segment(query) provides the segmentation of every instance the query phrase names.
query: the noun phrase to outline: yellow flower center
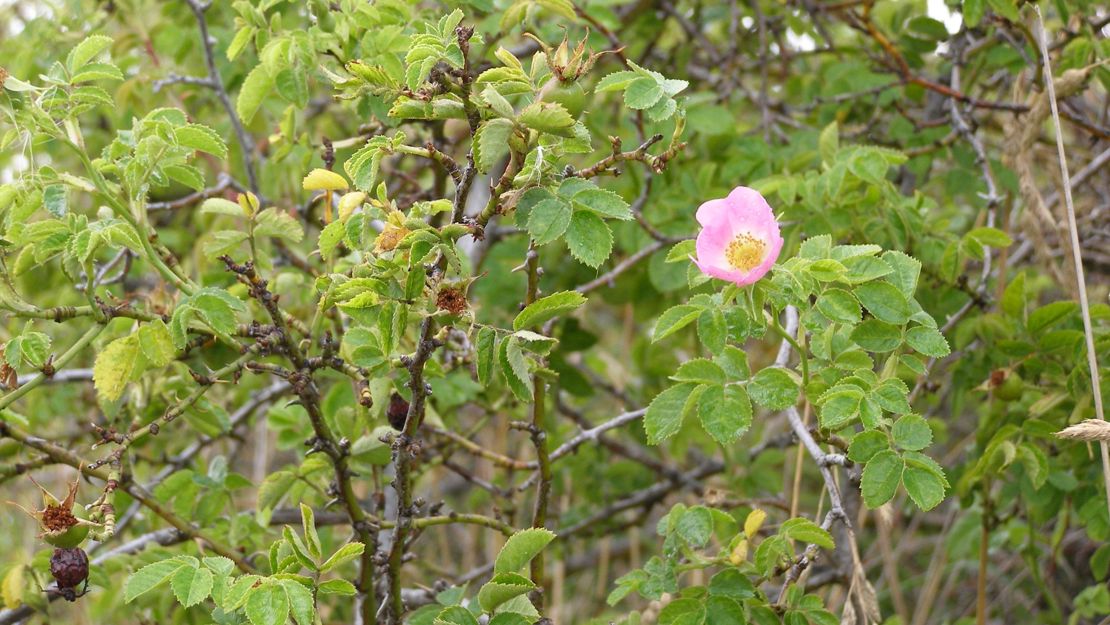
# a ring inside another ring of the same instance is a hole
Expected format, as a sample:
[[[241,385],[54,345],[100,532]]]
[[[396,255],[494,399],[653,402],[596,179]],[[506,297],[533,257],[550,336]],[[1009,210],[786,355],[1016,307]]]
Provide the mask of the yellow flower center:
[[[766,244],[761,240],[747,233],[740,233],[728,245],[725,252],[726,260],[734,269],[749,272],[763,262],[766,252]]]

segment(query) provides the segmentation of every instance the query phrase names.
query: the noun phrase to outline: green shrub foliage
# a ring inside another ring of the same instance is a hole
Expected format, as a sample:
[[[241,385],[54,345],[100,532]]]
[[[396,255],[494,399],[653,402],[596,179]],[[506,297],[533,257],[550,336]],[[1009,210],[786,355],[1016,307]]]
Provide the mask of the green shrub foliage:
[[[3,509],[0,622],[434,625],[631,624],[1097,623],[1110,612],[1110,524],[1098,441],[1110,440],[1093,388],[1110,360],[1106,199],[1110,195],[1106,8],[1081,0],[1026,5],[1012,0],[794,2],[690,0],[63,0],[0,3],[0,385],[0,489],[15,505]],[[1068,213],[1073,210],[1088,293],[1080,299]],[[41,493],[27,476],[69,497]],[[1067,190],[1059,156],[1073,169]]]

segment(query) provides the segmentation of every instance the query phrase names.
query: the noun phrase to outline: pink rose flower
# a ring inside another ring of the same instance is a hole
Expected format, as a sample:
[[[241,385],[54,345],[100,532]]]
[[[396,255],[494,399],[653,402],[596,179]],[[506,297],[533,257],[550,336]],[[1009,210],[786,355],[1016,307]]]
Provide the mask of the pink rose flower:
[[[696,239],[697,258],[690,258],[704,274],[743,286],[756,282],[768,272],[777,260],[783,244],[778,223],[771,208],[761,194],[750,188],[741,186],[735,188],[726,198],[711,200],[702,204],[697,211],[696,218],[702,227]]]

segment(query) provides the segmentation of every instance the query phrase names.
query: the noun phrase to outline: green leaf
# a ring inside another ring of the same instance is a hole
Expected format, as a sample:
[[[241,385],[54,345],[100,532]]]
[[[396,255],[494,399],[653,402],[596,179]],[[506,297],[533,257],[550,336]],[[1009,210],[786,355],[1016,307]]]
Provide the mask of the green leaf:
[[[698,337],[704,346],[713,354],[720,354],[725,348],[727,341],[727,322],[722,311],[714,307],[703,311],[697,321],[697,331]]]
[[[352,596],[356,594],[357,590],[351,582],[341,579],[332,579],[318,584],[317,588],[319,593]]]
[[[315,612],[313,595],[311,591],[298,581],[290,579],[282,579],[280,583],[286,594],[291,614],[297,625],[313,625]]]
[[[478,594],[479,603],[485,612],[492,612],[506,602],[518,596],[524,595],[536,587],[534,583],[527,578],[515,573],[498,573],[488,582],[481,587]]]
[[[66,190],[64,186],[60,184],[48,185],[43,190],[43,206],[54,216],[60,219],[65,217],[67,212],[67,199]]]
[[[1080,308],[1076,302],[1068,301],[1056,301],[1039,308],[1030,313],[1027,322],[1027,328],[1030,335],[1037,336],[1077,312]]]
[[[782,367],[768,367],[759,371],[752,379],[747,388],[748,393],[756,403],[771,410],[782,410],[795,405],[798,398],[799,384],[795,376]]]
[[[130,575],[125,582],[124,593],[125,602],[129,603],[139,596],[164,584],[181,568],[188,566],[188,562],[180,557],[155,562],[141,568]]]
[[[910,497],[919,508],[926,511],[933,509],[944,499],[946,488],[945,480],[930,470],[907,464],[902,475],[902,481],[905,488]]]
[[[1011,246],[1013,242],[1012,238],[1006,233],[1000,229],[989,227],[979,227],[968,232],[965,237],[973,239],[982,245],[997,248],[1005,248]]]
[[[686,404],[696,385],[689,383],[682,383],[671,387],[658,394],[649,405],[644,416],[644,425],[647,435],[647,439],[650,444],[658,444],[676,434],[681,428]]]
[[[197,568],[189,566],[183,566],[173,576],[171,584],[175,597],[185,607],[189,607],[199,603],[210,595],[213,585],[213,573],[206,568]]]
[[[740,386],[721,387],[717,384],[706,389],[699,398],[698,407],[698,416],[705,431],[722,446],[735,442],[749,429],[752,423],[752,406],[746,391]]]
[[[696,250],[696,241],[692,239],[687,239],[675,244],[668,252],[665,259],[665,263],[672,263],[676,262],[689,261],[691,256],[695,254]]]
[[[478,147],[476,162],[480,172],[489,172],[509,151],[509,139],[513,132],[514,127],[513,122],[507,119],[498,118],[487,121],[479,126],[475,140]],[[492,88],[487,88],[487,91],[492,91]]]
[[[320,572],[323,573],[338,567],[361,556],[366,546],[360,542],[353,542],[344,545],[329,557],[320,567]]]
[[[278,72],[274,77],[275,92],[287,102],[303,109],[307,105],[309,94],[307,76],[303,71],[293,67],[287,67]]]
[[[903,460],[893,451],[887,450],[876,453],[867,463],[863,471],[861,482],[861,488],[864,501],[869,508],[874,509],[889,501],[894,495],[901,480],[904,466]]]
[[[155,367],[164,367],[174,360],[177,355],[169,329],[161,319],[156,319],[148,323],[144,324],[139,328],[138,339],[142,352],[149,364]]]
[[[937,41],[943,41],[949,38],[949,34],[943,22],[927,16],[918,16],[909,20],[908,24],[908,29],[920,35],[926,39]]]
[[[485,326],[480,329],[476,338],[477,368],[477,374],[479,382],[483,385],[488,385],[492,379],[493,371],[493,365],[497,354],[496,339],[496,332],[488,326]]]
[[[688,382],[723,385],[726,381],[724,370],[717,364],[710,360],[703,358],[698,358],[687,361],[681,365],[671,379],[680,382]]]
[[[655,78],[647,77],[640,77],[630,82],[625,89],[624,98],[625,104],[630,108],[638,110],[646,109],[655,105],[664,95],[663,88]]]
[[[602,219],[594,213],[585,211],[578,211],[573,214],[565,235],[572,256],[580,262],[596,270],[611,254],[613,241],[612,232]]]
[[[993,10],[1001,16],[1012,22],[1020,22],[1021,20],[1019,11],[1015,0],[987,0],[987,2]]]
[[[333,221],[325,226],[321,231],[318,240],[318,246],[322,258],[326,260],[331,260],[339,245],[343,240],[346,234],[346,226],[344,222],[340,221]]]
[[[1026,301],[1026,277],[1024,272],[1022,272],[1012,278],[1005,288],[1000,304],[1001,309],[1009,316],[1017,319],[1021,321],[1025,319]]]
[[[855,287],[854,292],[861,304],[879,320],[896,325],[901,325],[907,322],[912,312],[908,301],[899,289],[889,282],[881,281],[872,281]]]
[[[913,414],[907,414],[898,419],[894,424],[891,431],[895,444],[905,450],[918,451],[929,446],[932,441],[932,431],[925,419],[919,415]]]
[[[66,67],[70,74],[76,73],[77,71],[110,47],[113,42],[112,38],[102,35],[91,35],[83,40],[71,50],[67,57],[66,63]]]
[[[259,109],[274,86],[273,80],[263,64],[255,66],[247,76],[242,85],[237,99],[236,108],[238,114],[244,124],[250,124]]]
[[[902,344],[901,330],[896,326],[874,319],[868,319],[856,327],[851,334],[851,339],[864,349],[871,352],[880,353],[892,351]]]
[[[291,243],[298,243],[304,238],[304,230],[302,225],[286,211],[272,207],[264,210],[255,217],[256,223],[254,232],[256,237],[271,237],[281,239]]]
[[[145,370],[146,360],[141,350],[137,333],[119,338],[108,344],[96,357],[93,369],[93,378],[95,387],[101,399],[110,402],[119,399],[128,383],[136,379]]]
[[[727,568],[713,575],[708,586],[709,595],[716,597],[725,597],[740,601],[756,597],[756,591],[753,584],[745,575],[735,568]]]
[[[466,609],[460,606],[451,606],[442,610],[435,618],[433,625],[480,625],[475,617]]]
[[[858,284],[884,277],[894,272],[891,266],[882,260],[873,256],[860,255],[846,258],[841,261],[849,271],[845,279],[851,284]],[[838,246],[839,249],[846,246]]]
[[[690,598],[681,598],[670,602],[659,612],[658,625],[700,625],[705,622],[706,612],[706,607],[701,601]]]
[[[552,198],[540,202],[531,207],[528,218],[527,228],[530,235],[537,245],[545,245],[556,240],[564,234],[571,222],[573,212],[570,205],[558,198]]]
[[[246,216],[243,207],[239,204],[223,198],[215,197],[206,199],[201,205],[200,210],[202,214],[219,214],[240,217]]]
[[[628,203],[620,195],[608,190],[594,187],[581,190],[573,196],[573,200],[577,207],[588,209],[604,217],[626,220],[631,220],[633,216]]]
[[[878,453],[890,448],[888,437],[885,433],[879,430],[869,430],[861,432],[852,438],[851,442],[848,449],[848,458],[854,462],[859,463],[867,463]]]
[[[842,289],[830,288],[821,294],[816,303],[817,310],[826,317],[835,322],[851,324],[859,323],[862,318],[861,306],[851,292]]]
[[[985,0],[964,0],[962,4],[962,14],[966,25],[970,28],[974,28],[979,25],[985,12]]]
[[[314,513],[311,507],[303,503],[299,505],[302,518],[302,529],[306,546],[310,555],[318,561],[322,555],[320,542],[315,524]]]
[[[937,329],[921,326],[917,326],[908,330],[906,334],[906,341],[910,347],[922,355],[937,358],[942,358],[950,354],[950,349],[946,339]]]
[[[226,50],[226,56],[229,61],[234,61],[237,57],[253,39],[255,34],[255,28],[248,26],[239,29]]]
[[[595,93],[623,90],[634,81],[641,77],[639,73],[632,71],[618,71],[607,75],[600,80],[595,88]]]
[[[527,402],[532,400],[533,384],[532,378],[518,339],[513,336],[499,342],[498,355],[502,373],[514,394],[519,400]]]
[[[900,251],[887,251],[882,256],[882,260],[893,270],[887,279],[898,288],[907,299],[912,298],[917,286],[921,269],[921,262]]]
[[[203,564],[211,570],[216,576],[227,576],[231,574],[235,567],[234,562],[229,558],[221,556],[209,556],[202,559]]]
[[[668,309],[658,318],[652,333],[652,342],[656,342],[674,333],[693,322],[701,314],[703,309],[697,306],[686,304],[681,304]]]
[[[23,363],[38,369],[44,365],[50,352],[51,338],[42,332],[26,331],[22,334],[15,336],[5,345],[4,353],[7,363],[13,368],[18,368]]]
[[[500,551],[494,563],[494,573],[515,573],[521,570],[555,538],[555,534],[545,528],[529,528],[515,533],[510,537]]]
[[[831,430],[838,430],[850,424],[860,416],[861,403],[863,399],[863,392],[855,386],[844,385],[833,391],[821,397],[820,414],[821,427]]]
[[[697,548],[704,547],[712,536],[714,524],[713,515],[707,507],[698,505],[685,510],[677,520],[674,527],[674,532],[691,546]]]
[[[575,120],[563,106],[557,103],[549,102],[535,102],[522,110],[518,118],[519,122],[529,128],[546,133],[564,137],[571,138],[575,136],[574,132]]]
[[[783,523],[780,529],[781,534],[792,540],[813,544],[825,549],[832,549],[836,546],[830,533],[809,519],[797,517],[788,520]]]
[[[175,137],[179,145],[208,153],[223,159],[227,158],[228,150],[227,145],[216,131],[206,126],[198,124],[191,124],[174,129]]]
[[[513,329],[518,331],[524,329],[539,326],[549,320],[575,310],[587,301],[585,297],[576,291],[563,291],[546,296],[535,301],[522,310],[513,321]]]
[[[108,63],[91,63],[85,65],[82,69],[74,73],[70,78],[70,82],[75,85],[81,83],[99,80],[123,80],[123,75],[119,68],[112,64]]]
[[[289,609],[289,599],[284,589],[276,583],[265,583],[249,592],[246,603],[245,612],[252,625],[284,625],[288,619]]]
[[[834,163],[836,155],[839,150],[839,127],[837,122],[833,121],[824,128],[819,136],[818,143],[818,147],[822,162],[826,164]]]

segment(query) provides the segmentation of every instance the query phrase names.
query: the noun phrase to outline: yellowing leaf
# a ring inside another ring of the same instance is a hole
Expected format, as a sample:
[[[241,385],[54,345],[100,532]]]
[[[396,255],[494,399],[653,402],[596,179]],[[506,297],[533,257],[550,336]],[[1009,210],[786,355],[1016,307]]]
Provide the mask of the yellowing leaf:
[[[753,537],[759,530],[767,517],[766,512],[760,509],[753,509],[747,517],[744,523],[744,533],[749,538]]]
[[[747,539],[738,542],[732,550],[729,557],[730,562],[735,566],[738,566],[746,561],[749,547],[749,543]]]
[[[139,344],[138,333],[114,340],[97,355],[93,370],[94,384],[101,398],[106,401],[115,401],[121,396],[126,384],[142,372],[146,361]]]
[[[5,607],[11,611],[17,608],[23,603],[24,574],[25,568],[22,564],[18,564],[10,569],[0,585],[0,589]]]
[[[348,189],[348,184],[345,178],[334,172],[324,169],[318,168],[311,171],[303,180],[303,189],[308,191],[325,190],[335,191]]]
[[[357,208],[365,202],[367,195],[362,192],[353,192],[345,194],[339,201],[338,206],[338,217],[340,221],[345,221],[353,212]]]

